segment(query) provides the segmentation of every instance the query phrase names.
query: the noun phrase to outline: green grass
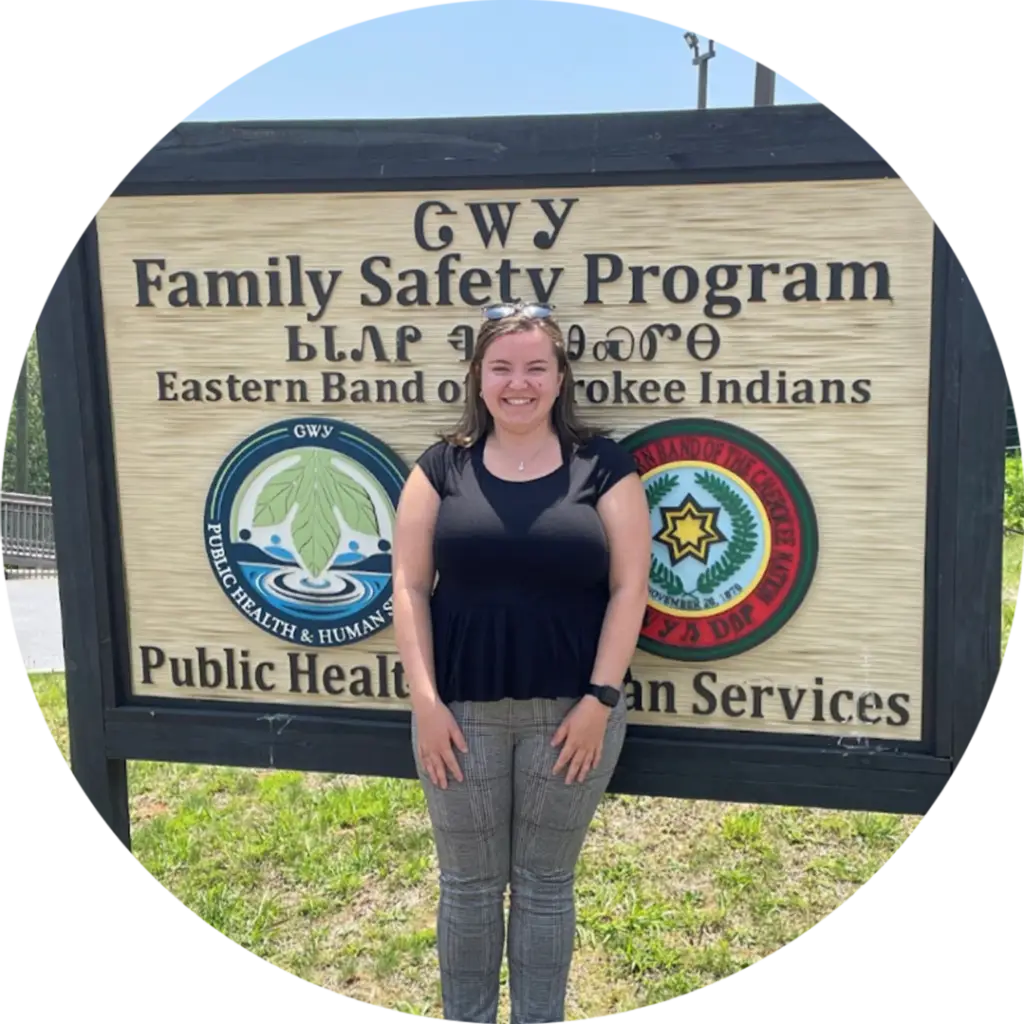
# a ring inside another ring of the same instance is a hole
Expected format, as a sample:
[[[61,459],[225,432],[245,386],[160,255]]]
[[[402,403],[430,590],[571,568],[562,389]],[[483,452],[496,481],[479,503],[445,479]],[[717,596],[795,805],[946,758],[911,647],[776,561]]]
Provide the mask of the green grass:
[[[1002,649],[1004,653],[1010,627],[1012,623],[1019,589],[1024,551],[1024,537],[1019,534],[1007,534],[1004,539],[1003,560]]]
[[[359,999],[420,1015],[441,1016],[435,945],[436,863],[422,792],[414,782],[222,767],[133,762],[128,765],[134,852],[144,866],[188,907],[238,944],[304,979]],[[820,920],[874,873],[915,827],[916,817],[735,805],[614,795],[606,798],[596,816],[578,870],[578,941],[568,1000],[569,1015],[576,1019],[641,1007],[707,985],[766,956]],[[61,676],[34,676],[33,686],[57,742],[67,756],[66,710]]]
[[[414,782],[234,768],[134,762],[128,765],[134,852],[144,866],[192,911],[240,945],[308,981],[368,1002],[420,1015],[441,1016],[435,945],[436,863],[422,792]],[[879,869],[914,829],[917,817],[611,795],[602,802],[579,865],[577,947],[566,1007],[572,1019],[610,1014],[654,1003],[712,983],[757,961],[800,935],[850,896]],[[56,741],[67,757],[66,711],[62,676],[34,676],[32,685]],[[1004,644],[1019,584],[1024,537],[1009,537],[1004,554]]]

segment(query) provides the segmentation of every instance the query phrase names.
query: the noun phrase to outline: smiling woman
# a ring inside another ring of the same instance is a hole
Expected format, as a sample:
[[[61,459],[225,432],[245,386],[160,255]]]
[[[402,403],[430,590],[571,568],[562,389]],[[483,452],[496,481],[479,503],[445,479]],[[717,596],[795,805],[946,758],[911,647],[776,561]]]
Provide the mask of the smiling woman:
[[[441,874],[437,934],[445,1017],[463,1021],[495,1022],[505,941],[504,893],[511,888],[508,947],[511,1022],[562,1020],[575,933],[574,868],[593,817],[618,761],[627,725],[622,690],[646,605],[650,544],[646,501],[633,458],[616,443],[581,425],[574,414],[571,372],[562,335],[545,306],[509,306],[487,310],[467,379],[465,411],[456,429],[424,453],[406,484],[397,513],[394,568],[395,630],[411,693],[415,760],[433,826]]]
[[[554,469],[560,459],[557,433],[547,428],[546,417],[564,383],[564,374],[558,368],[550,338],[540,329],[535,327],[527,331],[498,336],[490,345],[481,363],[480,395],[500,426],[506,444],[496,438],[486,453],[491,464],[497,463],[498,469],[511,468],[517,460],[516,455],[524,455],[525,436],[540,433],[538,449],[518,459],[518,473],[539,474]]]

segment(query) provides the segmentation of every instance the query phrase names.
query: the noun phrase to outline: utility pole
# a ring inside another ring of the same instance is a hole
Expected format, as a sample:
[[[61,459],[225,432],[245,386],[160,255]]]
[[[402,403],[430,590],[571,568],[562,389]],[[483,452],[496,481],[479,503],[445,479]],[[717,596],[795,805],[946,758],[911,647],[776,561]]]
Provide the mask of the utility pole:
[[[757,62],[755,74],[754,99],[754,106],[774,105],[775,79],[775,72],[761,64]]]
[[[14,488],[19,493],[26,493],[28,486],[27,408],[28,404],[27,383],[27,357],[23,362],[16,390],[15,407],[15,475]]]
[[[697,109],[706,109],[707,101],[708,61],[715,56],[714,44],[713,40],[709,40],[709,49],[705,54],[700,54],[700,44],[697,34],[690,32],[685,32],[684,38],[694,55],[692,63],[699,68]]]

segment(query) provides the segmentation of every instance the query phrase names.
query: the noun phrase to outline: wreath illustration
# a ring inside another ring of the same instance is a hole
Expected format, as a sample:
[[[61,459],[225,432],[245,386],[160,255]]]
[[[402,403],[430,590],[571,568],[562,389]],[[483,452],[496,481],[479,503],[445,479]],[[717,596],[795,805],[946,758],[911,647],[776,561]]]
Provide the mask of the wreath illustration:
[[[756,521],[739,492],[724,479],[712,473],[705,471],[695,475],[695,482],[713,496],[730,516],[732,523],[732,535],[723,554],[697,578],[695,590],[687,590],[679,577],[652,555],[650,580],[672,597],[684,596],[709,595],[733,578],[749,560],[757,549]],[[645,489],[649,508],[654,509],[676,486],[679,477],[672,475],[657,480]]]

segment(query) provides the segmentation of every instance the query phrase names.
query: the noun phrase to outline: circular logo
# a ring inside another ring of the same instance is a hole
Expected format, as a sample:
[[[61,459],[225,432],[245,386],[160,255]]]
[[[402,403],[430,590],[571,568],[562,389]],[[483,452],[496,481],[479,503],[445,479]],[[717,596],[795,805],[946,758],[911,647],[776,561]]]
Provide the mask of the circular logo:
[[[340,646],[360,641],[389,626],[393,618],[391,552],[396,507],[408,468],[385,444],[355,426],[329,418],[303,418],[279,422],[254,433],[239,444],[224,461],[211,484],[206,502],[205,544],[210,564],[224,591],[240,613],[262,629],[285,640],[309,646]]]
[[[647,496],[653,547],[647,609],[638,644],[642,650],[679,661],[702,661],[733,656],[764,642],[790,619],[806,595],[816,567],[818,543],[817,525],[810,497],[794,469],[777,450],[749,431],[718,421],[694,419],[664,422],[639,430],[622,441],[638,465]]]

